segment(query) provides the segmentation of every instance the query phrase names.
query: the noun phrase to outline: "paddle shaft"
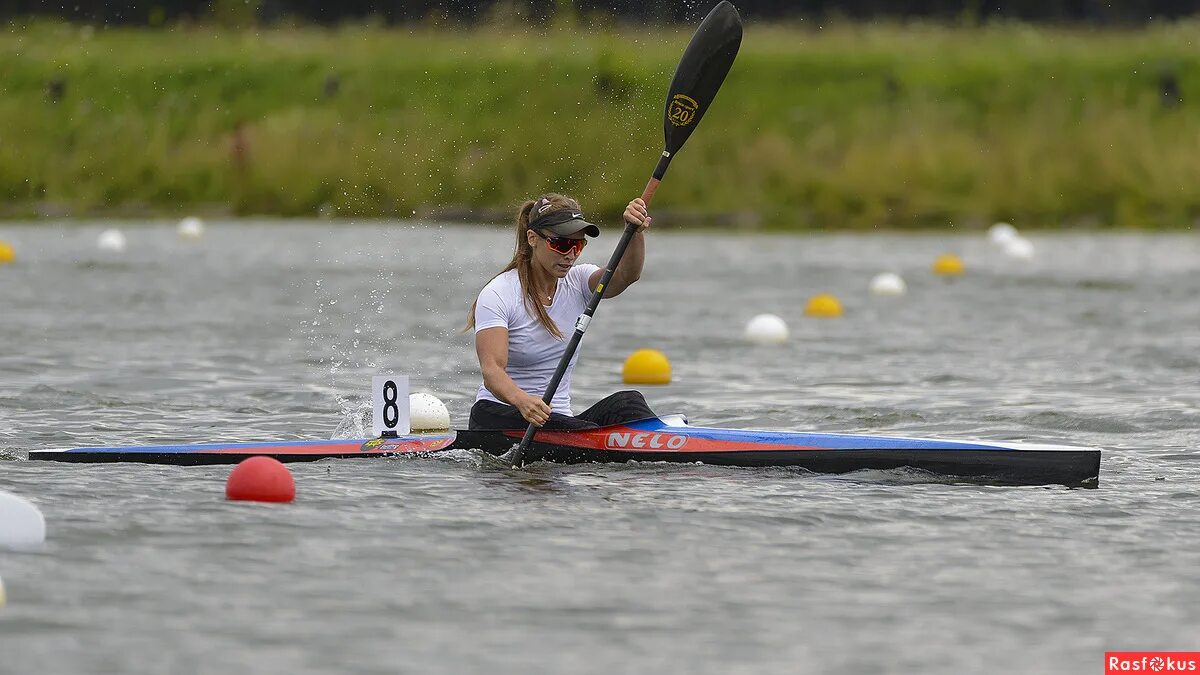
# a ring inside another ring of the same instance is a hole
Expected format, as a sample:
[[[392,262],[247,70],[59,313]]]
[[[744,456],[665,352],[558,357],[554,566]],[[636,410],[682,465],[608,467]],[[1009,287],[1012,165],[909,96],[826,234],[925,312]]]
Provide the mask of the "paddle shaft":
[[[609,261],[599,282],[591,297],[585,310],[576,321],[575,330],[561,358],[542,398],[546,404],[550,404],[595,312],[603,298],[604,293],[630,242],[637,231],[637,225],[627,222],[621,238]],[[513,452],[512,463],[514,468],[519,467],[537,429],[535,425],[530,422],[520,443]],[[651,178],[641,198],[648,204],[660,181],[656,178]]]
[[[648,206],[674,155],[678,152],[701,119],[726,76],[738,51],[742,36],[741,20],[736,10],[727,0],[723,0],[708,13],[692,37],[678,65],[669,90],[664,115],[664,149],[657,165],[643,192],[642,199]],[[629,243],[637,231],[637,224],[626,223],[624,232],[584,312],[576,321],[576,328],[543,396],[544,403],[550,404],[614,273]],[[512,452],[512,465],[518,468],[536,432],[536,427],[531,422],[518,446]]]

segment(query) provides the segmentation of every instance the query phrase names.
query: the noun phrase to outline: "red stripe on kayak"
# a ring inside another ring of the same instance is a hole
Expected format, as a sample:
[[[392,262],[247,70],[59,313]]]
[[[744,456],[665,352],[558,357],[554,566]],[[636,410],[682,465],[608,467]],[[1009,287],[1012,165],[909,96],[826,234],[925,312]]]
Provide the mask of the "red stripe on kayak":
[[[538,431],[533,438],[537,442],[573,447],[620,452],[691,452],[785,450],[820,450],[827,449],[817,446],[808,446],[755,442],[743,440],[724,440],[703,438],[664,431],[648,431],[625,427],[605,427],[597,430]],[[523,437],[523,431],[504,432],[514,438]]]

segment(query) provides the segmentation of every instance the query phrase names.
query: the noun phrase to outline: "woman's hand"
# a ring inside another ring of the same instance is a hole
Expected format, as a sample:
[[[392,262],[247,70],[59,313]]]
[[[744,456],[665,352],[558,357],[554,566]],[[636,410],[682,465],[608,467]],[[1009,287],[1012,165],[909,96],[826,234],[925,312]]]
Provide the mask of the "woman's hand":
[[[541,398],[522,392],[523,395],[515,404],[525,420],[530,423],[538,427],[543,426],[548,420],[551,413],[551,408]]]
[[[629,203],[623,214],[625,222],[639,226],[636,232],[643,232],[650,227],[652,218],[648,215],[647,204],[640,198],[636,198]]]

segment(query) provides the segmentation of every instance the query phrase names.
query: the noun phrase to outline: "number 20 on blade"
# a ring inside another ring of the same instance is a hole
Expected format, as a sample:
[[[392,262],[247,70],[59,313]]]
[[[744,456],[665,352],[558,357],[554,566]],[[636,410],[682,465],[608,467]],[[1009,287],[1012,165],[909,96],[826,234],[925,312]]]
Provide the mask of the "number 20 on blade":
[[[373,434],[378,437],[387,434],[401,435],[410,433],[409,388],[409,376],[385,375],[373,376],[372,383],[373,413]]]

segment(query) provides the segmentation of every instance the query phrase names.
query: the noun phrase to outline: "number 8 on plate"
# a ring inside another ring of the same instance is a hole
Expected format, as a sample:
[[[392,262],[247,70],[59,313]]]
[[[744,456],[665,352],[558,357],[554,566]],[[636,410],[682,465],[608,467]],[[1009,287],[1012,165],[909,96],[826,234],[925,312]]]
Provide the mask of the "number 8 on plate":
[[[374,436],[395,435],[402,435],[410,433],[409,389],[409,380],[407,375],[377,375],[372,378],[373,417],[373,429]]]

